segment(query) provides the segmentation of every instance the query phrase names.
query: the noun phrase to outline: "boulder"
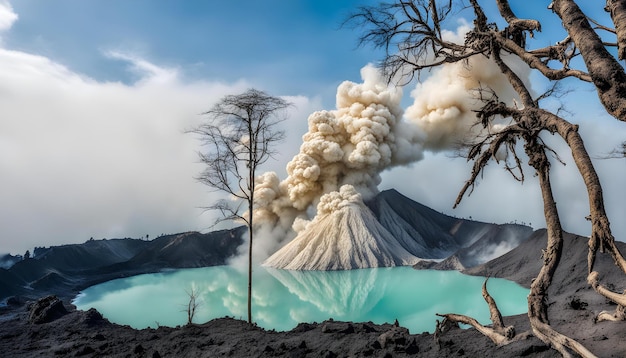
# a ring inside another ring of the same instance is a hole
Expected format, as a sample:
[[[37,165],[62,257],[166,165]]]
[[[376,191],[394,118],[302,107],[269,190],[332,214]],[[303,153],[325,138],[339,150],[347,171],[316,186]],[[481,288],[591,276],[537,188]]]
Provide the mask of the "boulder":
[[[33,303],[29,307],[29,315],[28,319],[30,323],[39,324],[53,321],[68,313],[61,300],[53,294],[42,298]]]

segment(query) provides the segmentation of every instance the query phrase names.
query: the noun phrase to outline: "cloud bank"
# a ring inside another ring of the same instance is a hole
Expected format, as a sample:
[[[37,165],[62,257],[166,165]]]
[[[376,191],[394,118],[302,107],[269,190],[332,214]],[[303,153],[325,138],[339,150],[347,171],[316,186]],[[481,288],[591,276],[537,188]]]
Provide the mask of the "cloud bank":
[[[201,209],[217,197],[193,179],[202,169],[196,154],[200,143],[194,135],[184,133],[204,119],[199,115],[224,95],[243,92],[252,85],[244,80],[233,83],[202,80],[189,81],[181,78],[179,69],[163,67],[135,55],[121,52],[107,52],[107,56],[115,60],[125,61],[138,78],[134,83],[100,82],[72,70],[46,57],[0,48],[0,106],[3,110],[0,125],[0,171],[2,175],[0,215],[0,252],[22,253],[28,248],[85,241],[90,238],[141,237],[192,230],[204,230],[212,225],[216,213],[203,214]],[[8,30],[17,17],[7,3],[0,3],[0,30]],[[297,105],[291,116],[297,118],[299,109],[310,112],[316,104],[303,97],[287,98]]]

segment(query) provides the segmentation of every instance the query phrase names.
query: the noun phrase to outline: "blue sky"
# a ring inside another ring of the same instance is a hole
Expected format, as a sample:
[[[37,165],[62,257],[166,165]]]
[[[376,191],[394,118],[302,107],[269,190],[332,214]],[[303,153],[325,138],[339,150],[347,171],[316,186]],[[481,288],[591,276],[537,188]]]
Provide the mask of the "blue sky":
[[[193,179],[202,168],[197,162],[198,141],[183,132],[201,121],[199,114],[224,95],[255,87],[288,99],[296,104],[284,126],[289,138],[281,147],[279,159],[267,166],[284,177],[286,163],[297,153],[301,136],[306,132],[308,115],[317,110],[334,109],[336,87],[344,80],[360,82],[360,68],[381,58],[381,51],[357,46],[359,31],[339,26],[355,7],[376,1],[273,1],[41,0],[0,0],[0,52],[0,165],[5,180],[0,190],[0,252],[22,253],[35,246],[80,242],[90,238],[137,237],[193,230],[207,230],[215,216],[198,209],[215,197]],[[418,201],[449,214],[500,223],[516,220],[543,227],[542,207],[535,179],[530,174],[523,186],[513,180],[501,168],[493,164],[473,194],[456,210],[451,210],[455,197],[469,174],[470,165],[446,152],[424,152],[425,159],[409,166],[383,172],[380,189],[393,188]],[[567,84],[577,91],[566,98],[571,120],[579,123],[592,155],[601,156],[626,139],[626,126],[605,115],[591,87],[572,81]],[[566,230],[588,235],[586,196],[578,175],[565,150],[566,167],[554,166],[555,190]],[[624,160],[596,160],[607,198],[607,207],[619,240],[626,237],[622,206],[626,198],[620,179],[626,175]],[[535,48],[562,39],[558,22],[544,22],[544,32],[537,37]],[[410,104],[413,84],[404,89],[403,104]],[[540,90],[545,83],[532,74],[533,86]],[[513,1],[514,10],[532,15],[529,6],[517,9]],[[540,16],[554,20],[547,9],[540,9]],[[456,18],[449,23],[451,32],[460,24]]]
[[[64,0],[56,1],[26,0],[12,3],[14,10],[21,16],[4,39],[7,47],[49,57],[79,72],[101,81],[123,81],[128,84],[137,78],[128,72],[127,64],[107,58],[106,53],[110,51],[129,53],[158,62],[162,66],[181,68],[188,79],[203,78],[232,82],[243,78],[270,91],[287,91],[291,94],[314,96],[327,91],[333,92],[338,84],[345,79],[359,80],[359,68],[374,58],[371,49],[357,47],[354,32],[349,29],[340,29],[342,22],[356,5],[362,5],[367,1],[294,1],[274,0],[258,2],[254,1],[212,1],[96,0],[90,1]]]

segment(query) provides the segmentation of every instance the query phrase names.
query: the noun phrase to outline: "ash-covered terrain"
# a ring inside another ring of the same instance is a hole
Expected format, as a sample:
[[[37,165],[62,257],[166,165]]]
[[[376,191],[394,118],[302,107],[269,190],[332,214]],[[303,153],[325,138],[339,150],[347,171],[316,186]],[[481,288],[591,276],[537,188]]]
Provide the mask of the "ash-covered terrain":
[[[193,232],[162,236],[151,241],[132,239],[90,240],[82,244],[74,244],[35,249],[33,257],[16,262],[8,268],[0,268],[0,301],[12,296],[21,296],[33,298],[48,294],[55,294],[68,299],[74,296],[81,290],[92,285],[117,278],[158,271],[169,268],[187,268],[223,265],[228,258],[236,254],[238,246],[242,243],[241,235],[244,231],[243,226],[230,230],[217,231],[205,234]]]

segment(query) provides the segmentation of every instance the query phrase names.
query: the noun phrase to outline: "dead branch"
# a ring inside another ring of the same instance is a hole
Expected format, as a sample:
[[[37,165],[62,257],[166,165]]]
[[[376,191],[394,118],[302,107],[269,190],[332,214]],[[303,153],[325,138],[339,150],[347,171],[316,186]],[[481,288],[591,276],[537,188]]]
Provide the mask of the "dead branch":
[[[595,358],[597,357],[578,342],[554,330],[550,325],[531,318],[531,323],[534,335],[545,343],[550,344],[552,348],[556,350],[561,354],[563,358],[573,358],[572,352],[583,358]]]
[[[490,315],[492,323],[492,327],[485,326],[481,324],[475,319],[468,316],[456,314],[436,314],[444,318],[443,322],[437,321],[436,334],[437,343],[440,335],[445,333],[444,329],[449,330],[449,325],[461,323],[472,326],[499,346],[508,344],[514,341],[515,334],[515,330],[513,326],[504,326],[501,314],[494,299],[488,294],[487,285],[488,278],[486,278],[482,287],[482,295],[489,307]]]
[[[597,323],[603,321],[625,321],[626,319],[626,313],[625,306],[621,305],[618,305],[618,306],[614,312],[602,311],[601,311],[595,319],[596,324]]]
[[[623,294],[616,293],[610,290],[598,282],[599,274],[597,271],[594,271],[589,274],[587,279],[588,283],[592,286],[595,291],[601,295],[617,304],[618,306],[615,312],[611,313],[603,311],[596,317],[596,322],[605,320],[614,321],[621,321],[626,320],[626,316],[624,308],[626,307],[626,290]]]

